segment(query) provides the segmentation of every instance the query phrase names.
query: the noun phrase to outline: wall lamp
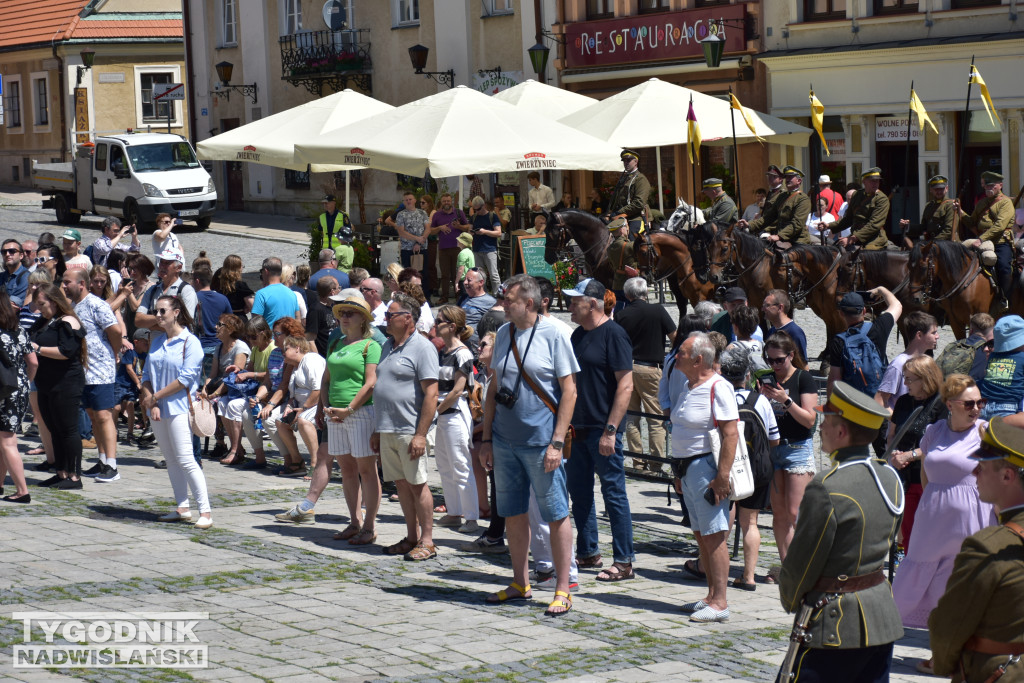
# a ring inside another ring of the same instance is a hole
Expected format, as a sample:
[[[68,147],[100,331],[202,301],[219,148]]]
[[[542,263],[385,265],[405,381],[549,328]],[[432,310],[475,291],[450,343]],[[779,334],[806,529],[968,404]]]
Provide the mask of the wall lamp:
[[[216,72],[220,81],[219,89],[210,92],[217,97],[222,96],[229,100],[231,90],[241,93],[244,97],[251,97],[253,104],[257,104],[257,84],[245,85],[247,84],[235,85],[230,83],[233,70],[233,64],[227,61],[223,61],[215,65]]]
[[[424,70],[429,52],[429,48],[419,44],[417,44],[408,49],[411,62],[414,69],[414,73],[418,75],[424,75],[432,79],[437,83],[441,85],[446,85],[450,88],[454,88],[454,70],[450,69],[446,71],[436,72],[430,72]]]
[[[95,51],[91,49],[87,48],[81,51],[80,55],[83,65],[77,67],[77,74],[76,87],[80,87],[82,82],[83,74],[93,67],[95,56]]]

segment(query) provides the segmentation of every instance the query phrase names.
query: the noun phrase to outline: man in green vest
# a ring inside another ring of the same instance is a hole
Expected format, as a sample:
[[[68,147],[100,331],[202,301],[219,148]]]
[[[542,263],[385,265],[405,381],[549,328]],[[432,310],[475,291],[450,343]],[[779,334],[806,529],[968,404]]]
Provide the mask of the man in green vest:
[[[319,222],[322,234],[322,249],[329,249],[333,251],[343,244],[342,232],[346,225],[350,232],[352,227],[348,214],[338,209],[336,196],[328,193],[323,200],[325,211],[319,217]]]

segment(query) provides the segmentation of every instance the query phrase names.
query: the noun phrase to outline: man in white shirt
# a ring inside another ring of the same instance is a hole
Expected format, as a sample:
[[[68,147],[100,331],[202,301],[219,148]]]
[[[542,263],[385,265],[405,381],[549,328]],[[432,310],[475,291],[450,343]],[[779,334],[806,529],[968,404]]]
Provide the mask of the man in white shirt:
[[[381,280],[377,278],[368,278],[359,283],[359,290],[373,312],[373,325],[377,327],[386,325],[385,314],[388,306],[382,300],[384,286]]]
[[[527,178],[531,188],[528,193],[528,200],[531,212],[535,213],[539,213],[543,211],[550,211],[557,203],[551,188],[541,183],[539,172],[533,171],[528,174]]]

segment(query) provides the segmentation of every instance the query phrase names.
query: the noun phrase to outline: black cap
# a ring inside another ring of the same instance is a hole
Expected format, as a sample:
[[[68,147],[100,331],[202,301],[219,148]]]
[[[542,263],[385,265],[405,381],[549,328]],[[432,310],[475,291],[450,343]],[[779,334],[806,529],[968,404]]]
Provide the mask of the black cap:
[[[336,202],[336,196],[332,194],[328,194],[326,195],[325,195],[322,201],[325,202]]]
[[[848,292],[843,297],[840,303],[840,309],[844,311],[854,313],[859,312],[866,307],[863,297],[859,294],[855,292]]]
[[[731,287],[725,290],[724,299],[726,302],[745,301],[748,299],[745,290],[740,287]]]

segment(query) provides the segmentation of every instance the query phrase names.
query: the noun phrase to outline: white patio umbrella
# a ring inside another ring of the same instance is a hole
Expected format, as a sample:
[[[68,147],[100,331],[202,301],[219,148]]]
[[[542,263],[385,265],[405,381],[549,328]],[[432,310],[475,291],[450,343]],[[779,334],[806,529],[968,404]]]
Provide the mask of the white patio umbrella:
[[[749,130],[740,112],[733,109],[727,101],[654,78],[562,118],[561,122],[621,147],[641,148],[656,147],[659,206],[664,213],[661,173],[660,146],[689,143],[686,117],[691,99],[701,132],[701,144],[718,145],[732,144],[733,123],[738,144],[753,142],[757,139]],[[810,129],[745,107],[759,136],[772,143],[806,147],[809,143]]]
[[[393,106],[346,88],[342,91],[289,109],[199,142],[197,148],[198,158],[206,160],[241,161],[300,171],[306,171],[308,162],[297,160],[294,150],[295,139],[313,132],[322,133],[347,125],[366,117],[393,110]],[[363,169],[363,165],[338,163],[337,157],[323,163],[309,164],[311,172],[346,171],[346,212],[349,212],[349,171]]]
[[[618,170],[621,166],[618,147],[529,110],[517,107],[462,85],[329,132],[311,135],[295,143],[296,158],[311,163],[328,163],[341,157],[345,163],[421,177],[428,170],[435,177],[511,171],[589,169],[596,170]]]
[[[599,102],[593,98],[571,91],[552,86],[529,79],[517,85],[499,92],[492,98],[504,101],[515,106],[532,110],[537,113],[552,119],[557,120]]]

